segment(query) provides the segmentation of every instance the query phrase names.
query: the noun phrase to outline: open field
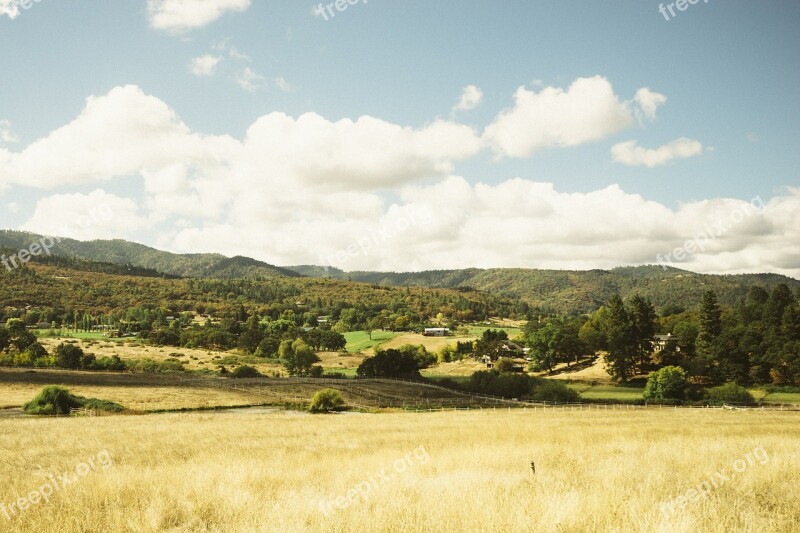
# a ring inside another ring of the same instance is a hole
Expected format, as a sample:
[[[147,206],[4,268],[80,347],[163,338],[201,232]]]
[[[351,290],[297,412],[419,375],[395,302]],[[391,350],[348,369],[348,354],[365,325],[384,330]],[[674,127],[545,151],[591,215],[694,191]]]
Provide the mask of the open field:
[[[205,349],[197,349],[168,346],[162,347],[144,344],[136,340],[102,339],[79,339],[76,345],[88,353],[94,353],[98,358],[117,355],[124,361],[151,359],[157,361],[174,360],[181,361],[186,369],[190,371],[199,370],[218,371],[218,365],[223,364],[230,370],[236,366],[244,364],[256,367],[262,374],[270,375],[283,372],[283,367],[273,361],[253,356],[241,355],[234,351],[224,352]],[[51,353],[63,342],[76,340],[71,338],[50,337],[40,339],[41,344]]]
[[[0,460],[4,474],[0,483],[0,502],[8,505],[48,482],[49,473],[76,472],[76,466],[96,456],[105,460],[45,501],[0,517],[0,528],[6,531],[224,531],[496,531],[792,532],[800,520],[800,495],[795,486],[800,473],[800,425],[797,413],[727,412],[721,411],[541,412],[499,411],[417,414],[405,413],[317,416],[294,413],[198,413],[120,417],[4,420],[0,441]],[[716,489],[706,480],[716,472],[728,479],[715,477]],[[700,496],[689,491],[698,486],[709,488]]]
[[[371,335],[364,331],[356,331],[344,333],[345,338],[347,342],[345,350],[352,353],[359,352],[372,352],[373,348],[395,337],[397,333],[385,331],[373,331]]]
[[[436,353],[446,346],[454,346],[457,342],[472,341],[476,339],[469,337],[457,337],[453,336],[447,337],[432,337],[426,336],[416,333],[402,333],[396,335],[393,339],[380,345],[383,349],[398,348],[405,345],[421,345],[425,347],[428,352]]]

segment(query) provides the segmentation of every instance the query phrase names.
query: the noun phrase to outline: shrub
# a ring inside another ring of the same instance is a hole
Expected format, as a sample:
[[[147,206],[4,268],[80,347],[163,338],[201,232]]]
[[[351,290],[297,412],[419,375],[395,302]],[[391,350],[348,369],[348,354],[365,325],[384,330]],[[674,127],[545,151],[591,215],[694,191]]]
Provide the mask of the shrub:
[[[508,398],[516,398],[527,397],[531,392],[533,382],[531,378],[524,374],[501,374],[495,371],[478,371],[471,376],[469,384],[469,389],[473,392]]]
[[[157,361],[147,358],[149,359],[145,359],[129,361],[127,365],[129,370],[132,372],[145,373],[181,373],[185,372],[184,364],[180,361],[174,360]]]
[[[515,367],[514,363],[511,359],[507,358],[501,357],[494,364],[494,368],[497,372],[502,373],[510,373],[514,372]]]
[[[309,406],[309,410],[314,413],[325,413],[333,411],[340,411],[345,409],[345,402],[338,390],[330,389],[322,389],[314,395]]]
[[[79,408],[86,408],[109,412],[119,412],[125,410],[122,406],[114,402],[105,400],[89,399],[79,396],[74,395],[67,389],[57,386],[48,386],[43,388],[35,398],[23,406],[23,410],[29,414],[42,415],[66,415],[70,413],[70,409]]]
[[[688,385],[686,372],[682,368],[674,366],[667,366],[651,374],[647,382],[643,396],[644,400],[654,400],[658,401],[662,400],[671,399],[683,400],[686,396],[686,392]]]
[[[309,373],[310,377],[316,378],[320,378],[323,377],[323,373],[324,371],[322,367],[318,365],[313,365],[315,366],[312,366]]]
[[[569,388],[565,383],[554,380],[540,380],[535,383],[532,396],[532,399],[539,401],[561,403],[572,403],[579,401],[579,394],[574,390]]]
[[[753,404],[755,401],[753,397],[745,388],[740,386],[735,383],[726,383],[726,384],[716,387],[707,390],[706,395],[707,399],[715,403]]]
[[[260,372],[255,368],[251,366],[244,365],[236,368],[230,373],[230,377],[236,379],[254,378],[261,377]]]

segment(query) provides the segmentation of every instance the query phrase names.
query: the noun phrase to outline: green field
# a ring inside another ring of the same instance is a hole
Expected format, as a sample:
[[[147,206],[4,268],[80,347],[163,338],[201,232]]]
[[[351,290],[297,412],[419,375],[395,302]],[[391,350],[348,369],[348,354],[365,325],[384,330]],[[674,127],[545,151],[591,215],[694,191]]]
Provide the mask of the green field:
[[[50,337],[72,338],[79,339],[112,340],[123,340],[121,339],[110,339],[104,336],[104,332],[68,332],[59,328],[54,329],[38,329],[33,331],[36,336],[41,338]]]
[[[583,400],[603,400],[630,401],[641,400],[645,388],[633,387],[625,387],[606,385],[598,385],[592,386],[591,384],[576,382],[568,383],[568,387],[578,392]]]
[[[504,327],[482,326],[474,326],[469,328],[469,335],[477,338],[481,337],[484,331],[489,330],[501,330],[507,332],[508,338],[512,340],[519,336],[522,332],[521,328],[511,327]]]
[[[794,393],[776,392],[774,393],[769,393],[765,395],[762,401],[766,403],[779,404],[800,404],[800,393]]]
[[[398,335],[397,333],[385,331],[372,331],[372,339],[366,331],[357,331],[344,333],[345,338],[347,342],[346,347],[346,351],[353,353],[367,350],[392,339]]]

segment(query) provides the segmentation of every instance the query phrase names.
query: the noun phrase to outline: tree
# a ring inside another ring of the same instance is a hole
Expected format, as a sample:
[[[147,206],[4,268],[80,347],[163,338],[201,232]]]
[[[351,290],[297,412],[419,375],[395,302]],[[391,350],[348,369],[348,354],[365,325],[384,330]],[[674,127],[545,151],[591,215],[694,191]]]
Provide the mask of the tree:
[[[709,344],[721,334],[722,330],[721,311],[716,294],[712,289],[704,292],[701,304],[700,321],[700,331],[698,341]]]
[[[630,312],[638,355],[640,368],[643,369],[646,363],[649,361],[653,351],[652,344],[652,340],[656,331],[656,325],[657,315],[654,307],[650,300],[641,297],[637,294],[632,297],[630,304]]]
[[[390,377],[413,376],[419,375],[419,364],[414,355],[408,352],[404,353],[396,349],[390,349],[386,350],[379,350],[375,356],[366,358],[359,366],[357,370],[358,375],[364,377]]]
[[[636,357],[638,352],[638,344],[633,322],[619,295],[615,295],[609,301],[607,307],[607,316],[606,331],[608,350],[606,358],[606,365],[610,375],[616,379],[624,380],[633,375],[635,368]]]
[[[313,413],[327,413],[333,411],[340,411],[345,409],[345,401],[338,390],[332,389],[322,389],[315,394],[310,403],[309,410]]]
[[[82,349],[71,344],[62,343],[55,349],[55,365],[61,368],[76,370],[80,368],[82,362],[84,357],[84,353]]]
[[[328,351],[340,351],[345,349],[347,342],[345,337],[340,333],[329,330],[321,331],[321,346]]]
[[[306,376],[310,374],[312,366],[320,360],[314,351],[301,339],[297,339],[292,342],[286,341],[282,342],[279,351],[280,356],[284,361],[284,365],[288,373],[292,376]]]
[[[686,371],[679,367],[673,366],[667,366],[650,374],[643,396],[645,400],[661,400],[674,399],[681,400],[685,398],[688,384]]]

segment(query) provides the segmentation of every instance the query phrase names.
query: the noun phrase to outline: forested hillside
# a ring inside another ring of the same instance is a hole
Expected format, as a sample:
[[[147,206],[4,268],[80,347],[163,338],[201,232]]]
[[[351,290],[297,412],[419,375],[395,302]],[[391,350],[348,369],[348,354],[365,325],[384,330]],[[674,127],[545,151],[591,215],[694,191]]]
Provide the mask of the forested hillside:
[[[673,268],[664,269],[656,266],[618,268],[613,270],[567,271],[524,269],[472,269],[433,271],[410,273],[346,272],[334,269],[322,270],[328,277],[373,283],[390,286],[419,286],[449,288],[467,287],[511,299],[519,299],[546,314],[555,313],[566,314],[592,312],[617,293],[624,298],[637,294],[650,299],[659,311],[677,307],[688,308],[698,304],[705,290],[715,290],[723,304],[732,305],[746,296],[751,287],[757,286],[769,289],[783,282],[793,289],[800,289],[800,281],[776,274],[713,275],[698,274]],[[316,267],[291,267],[303,275],[320,274]]]
[[[85,242],[64,238],[52,247],[51,254],[88,260],[140,267],[176,276],[218,278],[232,279],[239,278],[262,279],[278,277],[298,277],[297,273],[249,258],[238,257],[229,258],[219,254],[176,254],[155,249],[143,245],[122,240],[98,240]],[[27,249],[32,243],[40,241],[42,235],[8,230],[0,232],[0,246],[15,250]]]

